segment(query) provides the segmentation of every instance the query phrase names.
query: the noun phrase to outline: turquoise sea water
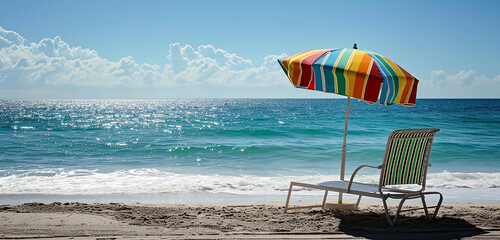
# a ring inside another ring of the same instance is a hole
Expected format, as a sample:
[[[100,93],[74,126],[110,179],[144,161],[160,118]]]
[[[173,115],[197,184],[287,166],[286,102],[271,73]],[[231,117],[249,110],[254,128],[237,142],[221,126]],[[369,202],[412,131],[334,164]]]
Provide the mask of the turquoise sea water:
[[[47,194],[85,196],[117,194],[210,194],[257,194],[281,196],[285,194],[290,180],[314,182],[338,179],[346,103],[346,99],[192,99],[188,100],[0,100],[0,196],[30,196]],[[500,200],[500,100],[418,99],[416,107],[370,105],[356,100],[351,101],[347,147],[347,174],[361,164],[381,164],[387,137],[392,130],[410,128],[440,128],[433,145],[427,187],[446,190],[482,189],[495,201]],[[360,180],[377,183],[377,172],[361,173]]]

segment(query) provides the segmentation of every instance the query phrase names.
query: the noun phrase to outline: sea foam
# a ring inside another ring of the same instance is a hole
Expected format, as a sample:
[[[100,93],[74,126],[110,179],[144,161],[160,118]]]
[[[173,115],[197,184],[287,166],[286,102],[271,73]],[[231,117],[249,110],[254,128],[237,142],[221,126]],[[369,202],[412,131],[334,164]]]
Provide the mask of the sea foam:
[[[198,174],[181,174],[150,168],[123,170],[105,173],[94,170],[81,169],[77,170],[51,169],[24,171],[20,173],[6,174],[0,178],[0,194],[147,194],[178,193],[195,193],[199,192],[216,193],[247,194],[285,194],[291,181],[296,181],[314,183],[339,179],[338,175],[275,176],[240,175]],[[450,189],[470,188],[479,189],[489,188],[497,190],[500,186],[500,173],[486,173],[482,172],[472,173],[452,172],[444,171],[440,173],[428,173],[427,188]],[[358,175],[355,181],[378,184],[378,175]],[[321,194],[320,192],[297,188],[298,194],[309,195]]]

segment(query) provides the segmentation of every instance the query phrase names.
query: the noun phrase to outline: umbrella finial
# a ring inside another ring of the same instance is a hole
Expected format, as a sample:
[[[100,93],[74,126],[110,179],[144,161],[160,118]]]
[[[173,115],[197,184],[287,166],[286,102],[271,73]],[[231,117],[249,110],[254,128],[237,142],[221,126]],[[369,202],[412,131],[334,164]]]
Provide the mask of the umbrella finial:
[[[353,49],[358,49],[357,46],[357,45],[358,44],[354,43]]]

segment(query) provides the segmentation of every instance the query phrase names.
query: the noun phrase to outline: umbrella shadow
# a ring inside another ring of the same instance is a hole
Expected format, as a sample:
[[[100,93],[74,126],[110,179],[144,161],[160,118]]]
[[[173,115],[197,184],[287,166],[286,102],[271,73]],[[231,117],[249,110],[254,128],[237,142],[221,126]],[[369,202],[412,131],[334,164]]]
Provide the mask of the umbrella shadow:
[[[460,239],[466,237],[471,237],[487,233],[487,232],[462,219],[446,217],[439,217],[436,219],[430,220],[425,217],[408,217],[400,215],[395,226],[391,227],[387,222],[383,213],[371,212],[337,211],[334,215],[340,219],[339,230],[349,235],[371,239]]]

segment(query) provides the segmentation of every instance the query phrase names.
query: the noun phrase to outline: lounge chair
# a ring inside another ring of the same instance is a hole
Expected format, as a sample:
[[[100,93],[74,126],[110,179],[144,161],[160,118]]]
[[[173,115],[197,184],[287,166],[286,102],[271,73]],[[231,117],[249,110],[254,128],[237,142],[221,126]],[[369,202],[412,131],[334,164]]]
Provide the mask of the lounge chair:
[[[317,207],[325,208],[328,191],[351,194],[359,196],[356,206],[357,209],[361,196],[380,198],[382,199],[386,217],[389,224],[393,226],[398,218],[400,212],[406,211],[419,210],[423,209],[426,216],[430,219],[435,218],[438,212],[443,199],[442,194],[438,192],[424,192],[425,188],[427,169],[429,165],[429,157],[433,140],[435,135],[440,129],[409,129],[407,130],[396,130],[391,133],[388,138],[383,164],[377,167],[366,165],[359,166],[353,173],[349,181],[330,181],[317,184],[312,184],[295,182],[291,182],[285,206],[285,213],[290,209]],[[321,205],[294,207],[288,207],[293,186],[324,190],[325,194]],[[381,170],[380,179],[378,185],[354,182],[354,178],[360,169],[365,167],[375,168]],[[389,213],[386,201],[388,198],[401,199],[394,218],[392,219]],[[415,199],[420,198],[423,204],[423,208],[402,209],[404,202],[409,199]],[[425,199],[425,195],[439,195],[439,200],[436,206],[427,206]],[[430,215],[428,209],[435,208],[434,213]],[[414,189],[408,189],[408,187],[414,187]]]

